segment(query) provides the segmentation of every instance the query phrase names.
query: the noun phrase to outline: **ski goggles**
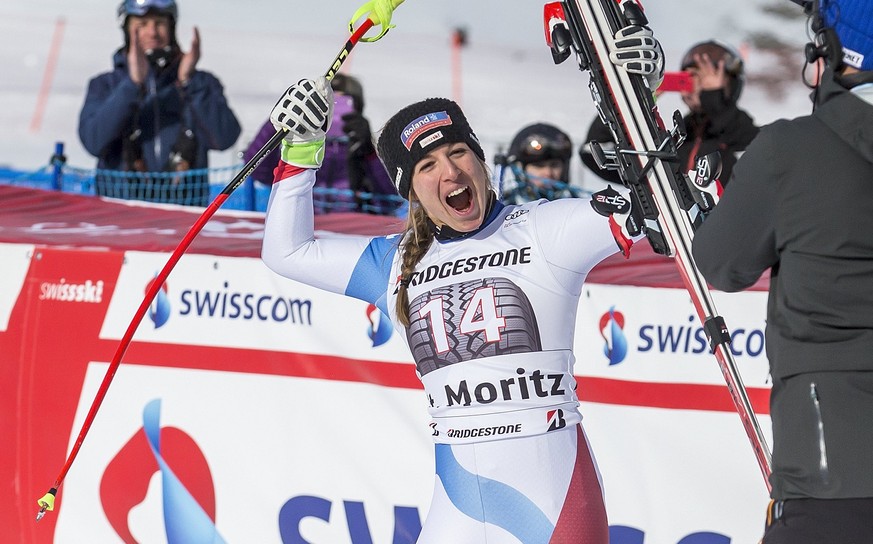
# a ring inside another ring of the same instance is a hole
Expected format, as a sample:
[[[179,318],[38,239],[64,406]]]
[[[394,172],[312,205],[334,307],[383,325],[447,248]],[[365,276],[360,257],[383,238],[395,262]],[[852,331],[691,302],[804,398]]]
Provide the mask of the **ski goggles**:
[[[559,138],[551,137],[540,134],[532,134],[523,139],[519,147],[518,155],[518,159],[526,163],[543,161],[551,159],[559,159],[566,160],[570,158],[572,153],[571,144],[569,140],[563,137]]]
[[[130,15],[140,17],[144,16],[150,11],[156,11],[170,16],[175,20],[178,14],[176,0],[124,0],[119,7],[118,12],[119,17],[123,18]]]

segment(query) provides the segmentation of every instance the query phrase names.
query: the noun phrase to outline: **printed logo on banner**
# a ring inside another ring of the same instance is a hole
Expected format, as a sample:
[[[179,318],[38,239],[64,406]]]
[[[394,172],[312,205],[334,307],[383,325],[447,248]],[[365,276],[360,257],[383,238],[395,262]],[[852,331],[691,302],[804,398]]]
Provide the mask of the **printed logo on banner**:
[[[291,298],[267,293],[235,290],[228,281],[224,281],[219,289],[185,289],[181,291],[178,300],[180,307],[177,315],[185,317],[271,322],[305,326],[312,326],[312,303],[310,299]]]
[[[643,353],[655,351],[661,353],[702,355],[709,356],[711,351],[706,333],[694,315],[688,315],[687,320],[687,326],[675,323],[657,324],[642,324],[638,332],[639,344],[636,351]],[[743,356],[751,358],[765,356],[765,334],[762,328],[747,328],[738,326],[730,330],[731,341],[728,345],[732,354],[737,357]]]
[[[52,300],[66,302],[81,302],[98,304],[102,302],[102,298],[104,286],[103,280],[91,281],[93,280],[87,280],[82,283],[67,283],[65,278],[61,278],[58,283],[44,282],[40,284],[40,291],[39,300]]]
[[[366,314],[369,324],[368,335],[372,342],[372,347],[376,347],[385,344],[391,338],[393,327],[387,316],[373,304],[369,304],[366,310]]]
[[[136,542],[130,530],[128,518],[131,511],[145,500],[153,474],[161,471],[163,516],[168,544],[182,544],[190,542],[207,542],[221,544],[225,542],[215,527],[216,504],[214,483],[207,461],[200,448],[190,435],[176,427],[160,427],[161,400],[157,399],[146,404],[143,413],[143,426],[121,449],[107,466],[100,483],[100,497],[105,514],[113,529],[126,544]]]
[[[312,326],[312,301],[308,299],[300,299],[250,292],[242,292],[231,290],[229,282],[225,281],[219,290],[196,289],[183,289],[177,299],[179,316],[218,319],[270,321],[305,326]],[[168,286],[164,282],[149,308],[148,315],[157,330],[169,321],[174,305],[171,301]],[[372,339],[384,343],[391,336],[390,323],[385,317],[385,325],[381,322],[372,326],[376,332]],[[145,287],[144,293],[151,288],[156,279],[152,279]]]
[[[599,329],[601,337],[604,339],[604,345],[603,352],[609,361],[610,366],[620,363],[625,359],[627,352],[627,341],[623,331],[625,323],[624,315],[620,312],[616,311],[613,305],[607,312],[602,315],[599,321]]]
[[[633,347],[637,353],[660,353],[702,355],[709,356],[711,352],[706,333],[694,315],[688,315],[687,324],[671,323],[642,323],[636,332],[636,336],[631,335],[631,340],[637,340]],[[625,316],[612,305],[609,310],[602,315],[599,321],[599,332],[604,341],[603,353],[609,361],[610,366],[620,363],[626,358],[630,343],[625,334]],[[765,334],[762,328],[747,328],[740,326],[730,331],[731,341],[728,345],[731,352],[735,357],[744,356],[752,358],[765,356]]]
[[[317,519],[324,523],[334,525],[346,523],[350,541],[354,543],[373,542],[378,540],[370,533],[370,524],[365,511],[365,505],[362,501],[343,500],[342,505],[345,516],[331,516],[333,503],[330,499],[311,495],[298,495],[288,499],[280,510],[278,520],[281,542],[286,543],[296,543],[311,542],[304,539],[302,528],[312,522],[307,519]],[[415,544],[422,530],[421,519],[418,508],[406,506],[394,506],[394,531],[392,540],[393,544]]]
[[[149,308],[149,318],[154,323],[155,329],[159,328],[165,324],[168,320],[170,315],[171,307],[168,294],[168,287],[166,281],[161,287]],[[152,288],[158,274],[145,286],[145,292]]]
[[[645,544],[645,531],[634,527],[619,525],[609,525],[609,540],[610,544]],[[703,531],[689,534],[679,540],[677,544],[731,544],[731,538],[722,534],[714,532]]]
[[[314,519],[327,524],[346,524],[351,542],[373,542],[374,538],[369,529],[370,525],[363,502],[350,500],[342,500],[341,505],[344,511],[345,516],[331,516],[334,504],[331,499],[313,495],[298,495],[288,499],[280,510],[278,524],[282,543],[304,542],[302,527],[310,520]],[[397,544],[412,544],[418,539],[422,528],[420,515],[417,507],[394,506],[394,527],[392,543]],[[609,543],[614,544],[646,544],[646,534],[642,529],[624,525],[609,525]],[[731,538],[721,533],[708,531],[697,531],[689,534],[679,539],[677,544],[731,544]],[[454,461],[452,475],[456,477],[467,478],[468,474]],[[514,506],[523,507],[524,502],[516,502]]]

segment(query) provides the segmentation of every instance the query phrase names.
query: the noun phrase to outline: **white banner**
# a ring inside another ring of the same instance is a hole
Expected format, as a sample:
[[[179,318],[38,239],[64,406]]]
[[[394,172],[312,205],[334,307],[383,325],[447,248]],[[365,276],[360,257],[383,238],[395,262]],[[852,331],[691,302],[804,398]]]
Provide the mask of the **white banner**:
[[[74,466],[66,478],[56,512],[55,542],[190,542],[195,538],[227,543],[412,544],[427,513],[433,484],[433,452],[425,397],[404,342],[368,304],[276,277],[257,258],[187,255],[180,261],[137,331]],[[760,539],[767,499],[763,477],[685,290],[592,284],[583,291],[576,330],[576,368],[584,423],[603,476],[613,544],[745,544]],[[30,446],[47,433],[66,438],[70,451],[114,352],[146,290],[169,255],[143,252],[121,254],[53,251],[39,281],[49,285],[52,296],[14,305],[27,281],[29,246],[0,245],[4,281],[0,315],[30,336],[7,389],[6,410],[23,410],[8,428],[22,431],[2,461],[16,466],[16,478],[44,480],[44,466],[18,465]],[[769,441],[767,362],[763,344],[766,292],[714,295],[732,333],[735,357]],[[67,304],[61,295],[71,256],[76,256],[75,293],[95,299],[88,304]],[[43,417],[44,398],[63,391],[67,410],[75,419]],[[41,442],[45,460],[58,461],[62,443]],[[6,337],[6,346],[24,345],[25,339]],[[64,345],[62,358],[48,347]]]
[[[34,249],[33,245],[0,244],[0,284],[2,288],[0,292],[0,331],[5,331],[8,326],[12,308],[18,299],[26,277],[27,272]]]

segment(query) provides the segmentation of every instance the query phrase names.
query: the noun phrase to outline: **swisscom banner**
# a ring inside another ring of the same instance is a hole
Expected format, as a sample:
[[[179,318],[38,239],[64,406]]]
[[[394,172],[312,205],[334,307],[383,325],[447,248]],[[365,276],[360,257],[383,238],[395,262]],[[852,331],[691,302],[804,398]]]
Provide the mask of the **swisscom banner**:
[[[433,483],[433,456],[424,395],[407,350],[380,312],[366,303],[327,293],[275,276],[256,257],[183,256],[142,321],[58,498],[57,508],[36,525],[37,500],[51,486],[73,444],[118,345],[149,284],[169,257],[166,253],[55,248],[0,243],[0,331],[2,427],[0,541],[12,543],[216,542],[239,543],[413,543],[426,516]],[[763,478],[684,289],[591,284],[583,292],[576,333],[577,369],[584,422],[603,476],[613,544],[739,544],[759,540],[767,498]],[[732,348],[765,432],[769,438],[767,363],[763,345],[765,291],[731,295],[716,294],[716,302],[735,336]]]

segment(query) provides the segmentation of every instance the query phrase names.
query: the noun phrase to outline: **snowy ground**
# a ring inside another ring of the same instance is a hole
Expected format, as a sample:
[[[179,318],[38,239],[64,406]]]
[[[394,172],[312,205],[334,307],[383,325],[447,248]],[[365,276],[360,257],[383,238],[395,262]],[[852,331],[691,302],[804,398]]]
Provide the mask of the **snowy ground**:
[[[366,112],[375,131],[399,107],[428,96],[449,96],[461,101],[489,156],[507,144],[516,130],[530,122],[547,121],[561,126],[580,144],[595,113],[587,89],[588,76],[577,71],[571,61],[555,67],[544,43],[541,16],[543,2],[531,0],[409,0],[395,11],[395,28],[380,43],[359,45],[349,60],[348,69],[365,83]],[[96,161],[81,147],[77,135],[77,119],[89,78],[110,68],[110,57],[123,40],[115,18],[115,0],[33,0],[2,3],[0,15],[0,165],[29,170],[45,165],[57,141],[64,142],[70,165],[90,168]],[[200,29],[203,53],[199,68],[215,73],[223,83],[230,103],[244,127],[242,135],[232,150],[211,155],[211,166],[236,165],[238,152],[250,141],[285,87],[298,78],[323,73],[344,42],[347,23],[362,0],[278,1],[181,0],[178,30],[180,44],[187,48],[195,23]],[[800,9],[786,0],[647,0],[646,6],[651,25],[665,48],[669,69],[674,69],[686,47],[697,41],[715,37],[739,47],[746,55],[749,80],[741,103],[760,124],[809,112],[808,90],[800,83],[802,47],[806,40],[803,18],[779,16],[779,12],[797,13]],[[461,96],[453,96],[451,34],[458,26],[466,29],[470,41],[462,54]],[[685,110],[675,95],[661,98],[661,111],[666,119],[674,109]],[[586,186],[596,183],[574,156],[574,180]],[[45,102],[39,98],[47,73],[54,75]],[[51,45],[56,32],[61,39],[53,71]],[[774,54],[768,48],[782,43],[788,53]]]

